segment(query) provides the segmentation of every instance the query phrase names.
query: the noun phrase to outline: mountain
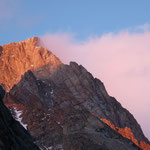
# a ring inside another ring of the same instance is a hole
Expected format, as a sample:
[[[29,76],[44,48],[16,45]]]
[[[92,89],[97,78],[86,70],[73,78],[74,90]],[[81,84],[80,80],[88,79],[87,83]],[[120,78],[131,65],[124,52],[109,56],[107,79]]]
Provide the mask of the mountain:
[[[137,149],[150,150],[150,143],[143,133],[140,126],[130,112],[121,106],[121,104],[113,97],[109,96],[103,84],[99,79],[95,78],[82,66],[74,62],[72,62],[68,65],[63,64],[57,57],[48,50],[40,46],[40,40],[38,37],[34,37],[25,41],[7,44],[0,47],[0,81],[7,91],[7,92],[3,100],[5,104],[9,109],[14,118],[20,122],[33,138],[35,143],[43,150],[51,149],[52,150],[108,150],[131,150]]]

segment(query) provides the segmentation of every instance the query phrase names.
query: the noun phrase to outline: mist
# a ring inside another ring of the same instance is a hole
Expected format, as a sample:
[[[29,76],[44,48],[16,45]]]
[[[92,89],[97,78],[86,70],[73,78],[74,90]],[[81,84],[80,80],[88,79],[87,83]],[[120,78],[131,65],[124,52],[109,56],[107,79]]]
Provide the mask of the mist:
[[[150,52],[150,32],[146,31],[137,33],[133,33],[128,31],[121,31],[117,33],[110,33],[99,36],[92,37],[92,36],[85,40],[81,41],[77,40],[72,34],[67,33],[63,33],[47,34],[41,37],[42,42],[43,46],[55,54],[63,63],[67,64],[71,61],[75,61],[79,64],[81,64],[90,72],[96,77],[100,79],[104,84],[109,94],[117,99],[121,103],[123,107],[127,108],[134,116],[141,126],[146,136],[150,139],[150,121],[149,117],[150,111],[149,107],[150,105]]]

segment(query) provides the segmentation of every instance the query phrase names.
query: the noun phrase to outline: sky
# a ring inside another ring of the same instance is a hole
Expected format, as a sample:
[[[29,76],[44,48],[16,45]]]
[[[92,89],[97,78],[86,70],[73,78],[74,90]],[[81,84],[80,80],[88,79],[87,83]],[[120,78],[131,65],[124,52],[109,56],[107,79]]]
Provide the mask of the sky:
[[[120,103],[132,113],[140,124],[146,136],[150,139],[150,116],[149,118],[150,110],[149,108],[150,104],[150,91],[149,93],[150,85],[150,41],[150,0],[112,0],[43,0],[0,0],[0,46],[7,43],[21,41],[30,38],[34,36],[38,36],[42,39],[44,46],[55,54],[65,63],[69,63],[69,61],[75,61],[82,65],[96,77],[100,79],[104,84],[109,94],[117,98]]]

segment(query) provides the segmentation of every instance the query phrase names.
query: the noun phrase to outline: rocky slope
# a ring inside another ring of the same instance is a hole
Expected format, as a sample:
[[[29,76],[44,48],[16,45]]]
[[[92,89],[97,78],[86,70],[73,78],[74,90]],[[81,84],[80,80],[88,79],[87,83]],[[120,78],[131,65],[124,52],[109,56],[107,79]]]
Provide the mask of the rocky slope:
[[[9,111],[4,105],[2,101],[3,96],[4,98],[5,92],[1,86],[0,87],[0,150],[28,150],[30,149],[35,150],[39,150],[39,148],[34,144],[33,143],[32,139],[28,132],[22,127],[18,121],[14,120]]]
[[[36,144],[42,149],[54,149],[58,150],[62,149],[67,150],[101,150],[118,150],[139,149],[150,150],[148,139],[144,135],[139,125],[132,115],[125,109],[124,109],[116,99],[108,95],[102,82],[94,77],[83,67],[73,62],[68,65],[62,64],[60,60],[50,52],[40,47],[38,38],[33,38],[19,43],[8,44],[3,46],[1,52],[0,60],[3,59],[3,72],[1,69],[1,72],[5,73],[6,77],[2,74],[0,74],[0,81],[4,84],[6,89],[9,90],[13,85],[13,88],[5,95],[4,102],[11,111],[15,119],[16,117],[16,112],[20,112],[20,117],[19,121],[24,125],[34,138]],[[15,63],[18,58],[16,65],[14,65],[13,61],[7,62],[8,58],[12,59],[11,49],[17,49],[13,57]],[[15,75],[15,68],[18,64],[18,62],[21,64],[17,70]],[[22,53],[21,49],[26,54],[21,57]],[[21,62],[20,58],[25,60],[25,62]],[[31,55],[33,51],[35,55]]]

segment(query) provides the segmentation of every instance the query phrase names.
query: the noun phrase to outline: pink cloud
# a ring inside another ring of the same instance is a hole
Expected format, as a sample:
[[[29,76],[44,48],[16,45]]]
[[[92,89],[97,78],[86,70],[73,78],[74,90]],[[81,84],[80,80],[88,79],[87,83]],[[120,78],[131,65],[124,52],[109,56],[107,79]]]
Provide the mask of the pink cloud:
[[[150,69],[150,32],[138,33],[131,33],[127,31],[122,31],[116,34],[111,33],[102,35],[101,37],[91,37],[87,40],[78,42],[72,35],[68,34],[49,34],[45,35],[41,38],[44,46],[54,53],[57,56],[65,63],[69,64],[69,61],[75,61],[82,65],[96,77],[103,81],[109,94],[117,98],[118,101],[133,114],[142,127],[144,132],[146,136],[150,139],[150,131],[149,127],[150,125],[150,121],[149,117],[150,111],[149,107],[150,105]]]

